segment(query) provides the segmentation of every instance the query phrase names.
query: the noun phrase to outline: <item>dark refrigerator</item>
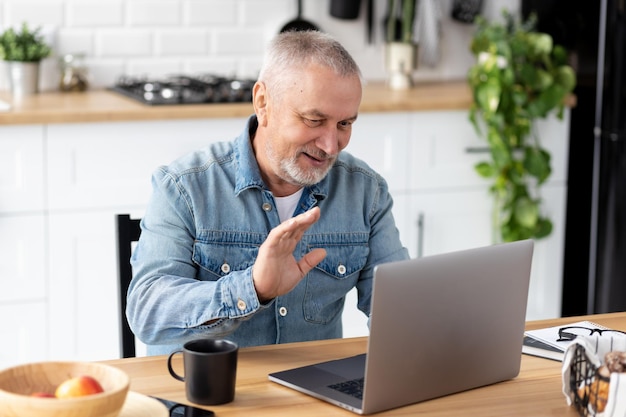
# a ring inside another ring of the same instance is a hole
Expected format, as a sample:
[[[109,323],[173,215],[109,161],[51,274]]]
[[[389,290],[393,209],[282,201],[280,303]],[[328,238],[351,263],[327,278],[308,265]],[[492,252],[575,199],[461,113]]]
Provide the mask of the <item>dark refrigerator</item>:
[[[551,34],[556,42],[569,50],[570,63],[577,73],[578,84],[574,92],[578,102],[571,112],[568,171],[568,192],[566,212],[562,305],[562,316],[621,311],[626,311],[626,31],[625,0],[522,0],[522,15],[527,18],[532,11],[538,16],[538,30]]]

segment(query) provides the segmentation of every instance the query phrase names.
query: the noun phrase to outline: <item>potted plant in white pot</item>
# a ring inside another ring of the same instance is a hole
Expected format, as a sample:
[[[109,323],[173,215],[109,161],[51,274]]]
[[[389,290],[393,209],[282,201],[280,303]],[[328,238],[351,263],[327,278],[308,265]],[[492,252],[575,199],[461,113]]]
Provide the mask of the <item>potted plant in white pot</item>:
[[[38,89],[39,69],[41,60],[47,57],[51,54],[51,48],[45,41],[40,33],[41,28],[31,30],[26,23],[23,23],[21,30],[17,31],[12,28],[5,30],[0,36],[0,59],[4,60],[8,69],[9,82],[14,96],[19,96],[36,93]]]
[[[389,77],[388,84],[391,89],[407,89],[413,86],[412,72],[417,68],[417,57],[418,47],[414,40],[414,35],[413,31],[414,27],[416,0],[388,0],[388,5],[389,15],[385,22],[385,39],[386,43],[385,48],[385,59],[386,67],[389,72]]]

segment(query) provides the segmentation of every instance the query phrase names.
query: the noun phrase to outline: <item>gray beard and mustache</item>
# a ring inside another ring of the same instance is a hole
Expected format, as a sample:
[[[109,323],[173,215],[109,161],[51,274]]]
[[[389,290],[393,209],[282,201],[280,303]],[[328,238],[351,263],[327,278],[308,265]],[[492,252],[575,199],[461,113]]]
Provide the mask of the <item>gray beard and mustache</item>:
[[[268,158],[273,164],[279,166],[280,171],[276,173],[281,179],[291,184],[301,186],[308,186],[313,185],[321,181],[328,173],[332,167],[338,155],[330,155],[320,150],[308,151],[304,148],[299,150],[296,154],[288,158],[280,160],[276,154],[270,142],[266,144],[266,150]],[[305,170],[298,166],[297,159],[301,154],[306,154],[317,159],[331,161],[325,168],[312,168]]]

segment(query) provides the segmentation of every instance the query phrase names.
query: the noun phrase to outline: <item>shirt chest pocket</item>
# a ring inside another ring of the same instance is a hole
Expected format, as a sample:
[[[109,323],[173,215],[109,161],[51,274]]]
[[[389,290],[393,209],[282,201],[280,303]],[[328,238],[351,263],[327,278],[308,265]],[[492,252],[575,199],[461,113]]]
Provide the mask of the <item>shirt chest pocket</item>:
[[[254,234],[241,232],[204,232],[198,236],[194,244],[192,259],[198,265],[200,273],[200,278],[204,280],[215,280],[234,271],[239,271],[244,270],[252,266],[256,259],[259,247],[265,237],[258,234]]]
[[[317,269],[334,279],[341,280],[345,279],[358,272],[365,266],[369,252],[368,248],[365,244],[351,243],[352,244],[328,245],[324,246],[327,252],[326,257],[317,265]]]
[[[360,271],[366,266],[369,253],[369,248],[366,243],[357,241],[338,244],[332,244],[318,245],[327,250],[327,256],[306,278],[306,285],[303,310],[305,319],[312,323],[327,324],[337,320],[343,309],[345,295],[352,289],[358,280]]]

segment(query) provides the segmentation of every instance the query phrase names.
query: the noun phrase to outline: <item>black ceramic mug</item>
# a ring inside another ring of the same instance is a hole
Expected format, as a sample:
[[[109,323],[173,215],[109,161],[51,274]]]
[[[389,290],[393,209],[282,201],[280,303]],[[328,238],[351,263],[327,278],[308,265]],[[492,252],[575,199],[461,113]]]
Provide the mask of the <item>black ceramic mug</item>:
[[[214,405],[227,403],[233,401],[235,392],[238,346],[233,342],[225,340],[209,339],[199,339],[185,343],[182,349],[170,354],[168,358],[168,370],[175,379],[185,382],[186,397],[191,402],[204,405]],[[177,375],[172,366],[172,357],[179,353],[183,353],[184,371],[184,376]]]

